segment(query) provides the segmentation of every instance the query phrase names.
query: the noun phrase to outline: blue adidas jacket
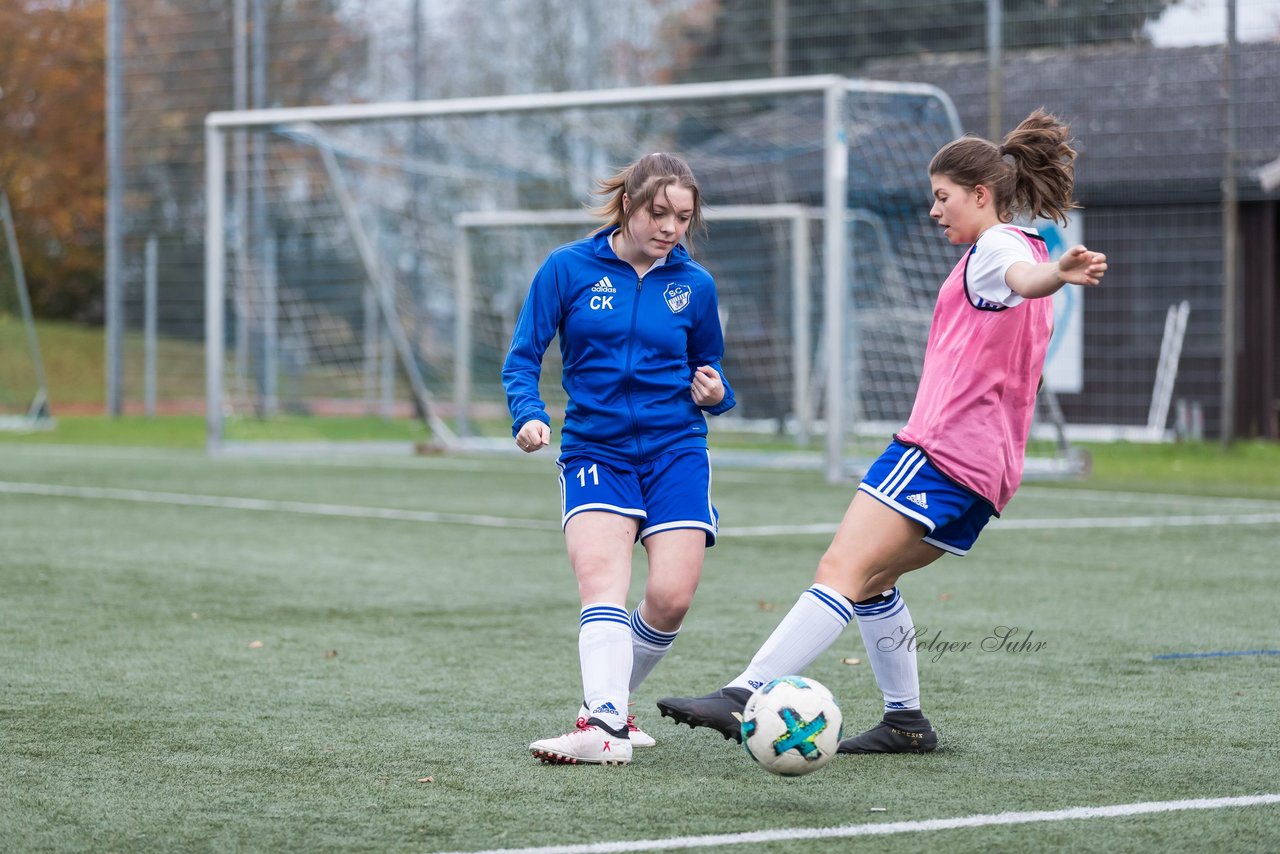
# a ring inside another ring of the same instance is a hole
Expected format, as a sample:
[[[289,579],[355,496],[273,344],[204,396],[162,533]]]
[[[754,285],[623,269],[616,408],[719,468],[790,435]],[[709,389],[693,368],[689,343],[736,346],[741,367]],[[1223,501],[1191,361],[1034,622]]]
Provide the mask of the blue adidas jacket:
[[[707,424],[702,411],[719,415],[735,406],[734,394],[722,371],[723,342],[714,279],[677,244],[662,265],[639,277],[632,266],[615,256],[606,231],[554,249],[536,274],[515,326],[512,343],[503,368],[503,381],[513,422],[513,435],[531,418],[551,424],[538,388],[543,354],[558,333],[563,364],[562,384],[569,398],[560,445],[563,454],[586,450],[628,463],[644,462],[674,449],[706,447]],[[690,388],[694,370],[704,364],[716,369],[724,381],[725,397],[717,406],[701,408],[693,402]]]

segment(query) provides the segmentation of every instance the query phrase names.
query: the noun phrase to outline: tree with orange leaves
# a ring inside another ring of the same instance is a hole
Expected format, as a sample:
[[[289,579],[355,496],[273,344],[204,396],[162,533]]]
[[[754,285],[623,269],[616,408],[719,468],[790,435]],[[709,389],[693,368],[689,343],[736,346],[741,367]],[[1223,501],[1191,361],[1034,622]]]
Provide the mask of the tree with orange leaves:
[[[9,195],[34,309],[38,315],[91,320],[100,318],[103,277],[104,198],[105,4],[100,0],[10,0],[0,4],[0,187]],[[14,295],[8,263],[0,264],[0,310],[8,310]]]

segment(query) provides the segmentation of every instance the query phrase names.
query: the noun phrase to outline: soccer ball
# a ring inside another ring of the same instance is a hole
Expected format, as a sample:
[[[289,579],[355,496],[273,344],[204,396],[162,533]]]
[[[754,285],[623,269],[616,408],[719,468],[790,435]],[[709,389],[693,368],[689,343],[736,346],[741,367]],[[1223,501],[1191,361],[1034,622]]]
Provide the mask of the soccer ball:
[[[842,715],[834,696],[825,686],[810,678],[792,675],[771,681],[755,692],[748,701],[742,715],[742,742],[748,754],[767,771],[784,776],[798,776],[810,773],[827,763],[836,753],[841,737]]]

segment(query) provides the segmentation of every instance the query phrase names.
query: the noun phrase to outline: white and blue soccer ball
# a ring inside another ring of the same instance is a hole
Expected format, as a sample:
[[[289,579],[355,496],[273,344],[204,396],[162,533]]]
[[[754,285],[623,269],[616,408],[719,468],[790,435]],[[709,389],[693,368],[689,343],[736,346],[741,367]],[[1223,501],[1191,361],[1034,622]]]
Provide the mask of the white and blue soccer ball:
[[[742,742],[748,754],[767,771],[784,776],[805,775],[823,766],[836,754],[841,737],[842,714],[833,694],[822,684],[810,678],[793,675],[776,679],[764,685],[750,697],[742,714]]]

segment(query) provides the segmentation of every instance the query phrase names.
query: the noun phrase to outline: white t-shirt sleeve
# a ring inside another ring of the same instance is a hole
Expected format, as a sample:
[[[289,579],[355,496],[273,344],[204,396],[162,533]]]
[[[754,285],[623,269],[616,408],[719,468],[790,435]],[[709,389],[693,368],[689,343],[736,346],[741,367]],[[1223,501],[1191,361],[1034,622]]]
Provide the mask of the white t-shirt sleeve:
[[[1010,266],[1017,262],[1036,263],[1026,239],[1007,228],[998,226],[989,229],[980,236],[967,265],[966,279],[970,300],[980,307],[985,303],[1013,307],[1025,299],[1011,290],[1005,281],[1005,275]]]

